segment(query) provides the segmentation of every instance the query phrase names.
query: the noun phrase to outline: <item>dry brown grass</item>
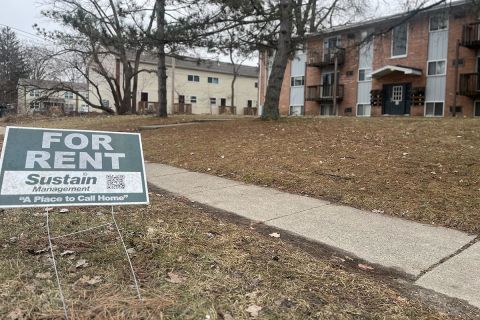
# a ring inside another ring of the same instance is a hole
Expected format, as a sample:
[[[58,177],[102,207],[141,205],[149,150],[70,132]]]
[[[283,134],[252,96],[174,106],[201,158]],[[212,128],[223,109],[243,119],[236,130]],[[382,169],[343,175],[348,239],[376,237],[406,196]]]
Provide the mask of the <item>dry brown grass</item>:
[[[467,311],[456,310],[454,314],[443,313],[393,284],[391,280],[374,276],[368,272],[348,267],[342,255],[317,259],[281,240],[265,236],[248,227],[233,224],[185,200],[166,195],[152,194],[152,204],[146,207],[130,207],[118,208],[117,219],[125,235],[127,246],[136,249],[132,259],[140,282],[144,303],[138,305],[126,260],[113,228],[107,228],[54,241],[58,265],[71,319],[228,319],[227,313],[237,319],[251,318],[246,310],[251,304],[262,307],[258,318],[265,319],[421,319],[473,318],[480,315]],[[48,252],[37,252],[47,247],[45,220],[41,209],[7,210],[0,214],[0,316],[3,320],[15,312],[29,319],[60,319],[62,313]],[[90,208],[75,208],[63,215],[56,209],[51,214],[52,231],[54,236],[110,221],[109,208]],[[80,278],[99,276],[102,281],[94,285],[81,284]],[[179,283],[168,282],[169,271],[178,275],[184,280]],[[84,268],[74,268],[78,259],[85,259],[89,265]],[[64,250],[74,250],[73,256],[59,257]],[[40,279],[37,274],[51,272],[45,279]]]
[[[393,215],[430,224],[442,225],[474,233],[480,233],[480,140],[480,121],[476,119],[394,118],[328,118],[284,119],[280,121],[265,123],[255,119],[211,123],[158,129],[141,132],[147,159],[251,183],[269,186],[295,193],[308,195],[368,210],[377,210]],[[66,118],[20,121],[21,125],[47,127],[129,131],[133,131],[144,125],[167,124],[214,118],[209,116],[176,116],[165,119],[149,116],[99,116],[86,118]]]
[[[147,160],[155,161],[251,183],[275,187],[290,192],[308,195],[368,210],[377,210],[393,215],[426,223],[450,227],[473,233],[480,233],[480,121],[476,119],[446,119],[400,118],[330,118],[284,119],[280,121],[265,123],[255,119],[251,119],[166,128],[141,132]],[[143,125],[179,123],[200,119],[212,119],[207,116],[178,116],[162,119],[150,116],[101,116],[103,117],[46,119],[34,121],[22,121],[21,125],[80,129],[132,131]]]
[[[51,117],[39,115],[31,116],[9,116],[5,118],[0,118],[0,126],[16,125],[21,126],[61,128],[97,130],[114,131],[136,131],[140,126],[175,124],[196,121],[202,121],[214,119],[218,119],[218,117],[206,115],[181,115],[171,116],[167,118],[161,118],[151,115],[134,115],[114,116],[98,114],[99,115],[91,114],[87,116]],[[227,119],[232,118],[232,116],[221,116],[221,119]]]
[[[388,214],[423,222],[451,227],[474,233],[480,232],[480,120],[474,119],[437,119],[381,118],[364,119],[352,118],[315,118],[311,119],[291,119],[265,123],[258,120],[241,120],[234,122],[207,124],[197,126],[160,129],[141,133],[147,159],[193,170],[222,176],[250,183],[275,187],[287,191],[325,199],[368,210],[380,210]]]

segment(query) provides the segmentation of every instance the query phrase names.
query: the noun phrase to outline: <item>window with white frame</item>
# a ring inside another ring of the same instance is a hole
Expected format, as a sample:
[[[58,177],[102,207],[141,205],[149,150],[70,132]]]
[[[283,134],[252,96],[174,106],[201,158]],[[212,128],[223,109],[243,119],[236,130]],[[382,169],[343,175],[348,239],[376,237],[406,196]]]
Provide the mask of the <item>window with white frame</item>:
[[[443,116],[444,104],[443,102],[426,102],[425,105],[425,116],[434,117],[439,117]]]
[[[109,108],[109,100],[102,100],[101,103],[102,106],[108,108]]]
[[[189,82],[200,82],[200,77],[197,75],[188,75],[187,78]]]
[[[392,96],[391,101],[394,102],[399,102],[403,100],[403,86],[399,85],[401,86],[393,86],[392,91]]]
[[[448,26],[448,16],[445,14],[438,14],[440,15],[435,15],[430,17],[429,30],[430,32],[436,31],[447,30]]]
[[[304,81],[305,77],[303,76],[298,76],[294,77],[291,77],[291,84],[292,88],[294,86],[302,86],[304,85]]]
[[[73,93],[71,92],[66,91],[64,94],[64,98],[67,99],[73,99]]]
[[[361,81],[370,81],[372,78],[371,74],[372,70],[369,68],[362,68],[364,69],[359,69],[359,71],[358,76],[359,74],[358,80]]]
[[[357,116],[371,116],[371,105],[369,104],[358,104],[357,107]]]
[[[219,82],[219,78],[215,77],[208,77],[208,83],[213,84],[218,84]]]
[[[40,94],[39,90],[31,90],[29,95],[32,97],[39,97],[40,95]]]
[[[428,64],[428,68],[427,73],[429,76],[440,75],[445,75],[446,69],[446,64],[445,60],[438,60],[436,61],[429,61]]]
[[[39,110],[40,108],[40,102],[36,101],[35,101],[31,103],[30,106],[31,108],[35,110]]]
[[[197,103],[197,97],[195,96],[190,96],[190,102],[193,103]]]
[[[403,25],[396,26],[392,31],[392,52],[391,57],[406,56],[407,54],[407,49],[408,29],[408,25],[406,24],[401,24]]]
[[[210,98],[210,104],[212,105],[216,105],[216,98]]]

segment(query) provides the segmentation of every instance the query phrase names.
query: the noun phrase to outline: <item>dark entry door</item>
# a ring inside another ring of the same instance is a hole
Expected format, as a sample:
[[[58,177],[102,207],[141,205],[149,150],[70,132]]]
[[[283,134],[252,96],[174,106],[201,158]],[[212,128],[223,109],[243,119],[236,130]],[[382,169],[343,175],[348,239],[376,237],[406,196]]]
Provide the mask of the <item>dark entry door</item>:
[[[148,102],[148,93],[146,92],[141,92],[141,101],[144,102]]]
[[[410,114],[410,92],[411,84],[396,84],[394,85],[384,85],[384,103],[383,114],[394,115],[399,115]]]

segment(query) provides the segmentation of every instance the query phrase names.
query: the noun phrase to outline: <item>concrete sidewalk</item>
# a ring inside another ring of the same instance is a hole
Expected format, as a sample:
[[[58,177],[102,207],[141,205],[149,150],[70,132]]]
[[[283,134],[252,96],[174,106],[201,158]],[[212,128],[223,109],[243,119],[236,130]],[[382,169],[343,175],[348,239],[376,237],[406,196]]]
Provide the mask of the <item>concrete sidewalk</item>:
[[[148,182],[167,191],[181,195],[191,200],[239,215],[252,220],[261,222],[350,253],[369,262],[404,272],[416,279],[416,284],[456,298],[464,299],[476,307],[480,307],[480,242],[476,243],[476,236],[450,229],[432,226],[329,203],[329,202],[302,196],[285,193],[274,189],[255,186],[205,174],[198,173],[160,164],[146,163]]]

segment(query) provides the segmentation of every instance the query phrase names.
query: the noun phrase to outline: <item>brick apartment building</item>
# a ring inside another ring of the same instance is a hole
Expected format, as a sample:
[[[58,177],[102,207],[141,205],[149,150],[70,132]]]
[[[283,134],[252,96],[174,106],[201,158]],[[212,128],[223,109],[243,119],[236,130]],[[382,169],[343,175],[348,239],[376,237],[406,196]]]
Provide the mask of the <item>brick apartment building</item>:
[[[410,18],[407,13],[396,15],[331,29],[308,37],[304,51],[297,53],[287,66],[281,91],[280,112],[284,115],[324,115],[363,116],[398,115],[425,116],[462,116],[471,117],[480,115],[480,21],[475,9],[468,3],[463,1],[443,5],[420,13]],[[259,77],[260,105],[263,105],[269,71],[273,57],[266,52],[260,56],[260,73]]]

